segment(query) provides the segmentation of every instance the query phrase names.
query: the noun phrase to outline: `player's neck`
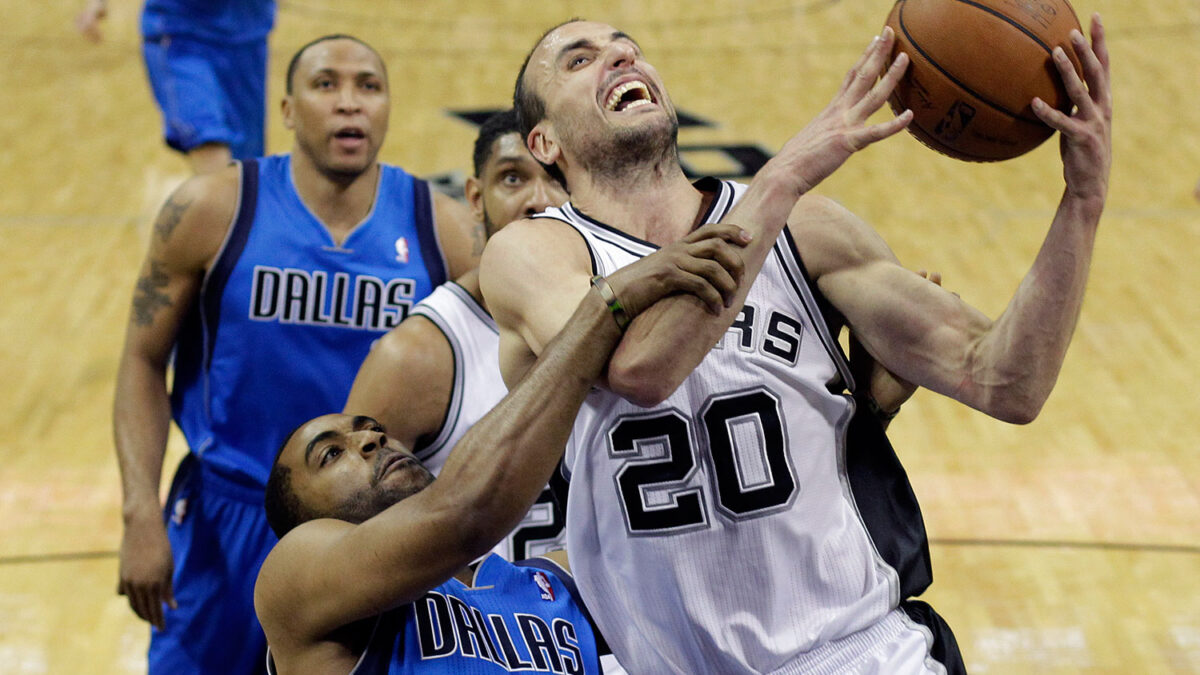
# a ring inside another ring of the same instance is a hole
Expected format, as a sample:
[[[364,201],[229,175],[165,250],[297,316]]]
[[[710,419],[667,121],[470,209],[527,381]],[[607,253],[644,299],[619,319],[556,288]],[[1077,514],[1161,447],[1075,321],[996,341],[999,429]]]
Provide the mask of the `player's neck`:
[[[302,152],[292,152],[292,179],[301,200],[316,217],[330,232],[335,241],[340,244],[350,232],[364,220],[373,208],[379,180],[380,165],[373,163],[368,169],[353,177],[334,176],[322,171]]]
[[[680,239],[692,230],[703,203],[702,195],[692,184],[676,163],[673,170],[643,172],[632,180],[582,176],[578,180],[570,179],[571,201],[574,206],[589,216],[640,239],[662,246]]]

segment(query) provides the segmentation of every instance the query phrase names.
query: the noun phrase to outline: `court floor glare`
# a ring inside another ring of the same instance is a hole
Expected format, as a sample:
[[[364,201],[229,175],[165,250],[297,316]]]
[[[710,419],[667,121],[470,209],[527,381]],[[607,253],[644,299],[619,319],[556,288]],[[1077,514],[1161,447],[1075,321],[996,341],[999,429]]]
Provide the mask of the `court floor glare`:
[[[1075,0],[1081,18],[1101,11],[1110,34],[1116,111],[1111,189],[1094,256],[1086,304],[1056,389],[1038,420],[1027,426],[1008,426],[926,391],[906,404],[891,434],[924,507],[936,580],[925,596],[952,624],[973,673],[1200,673],[1200,399],[1194,388],[1200,379],[1200,206],[1191,195],[1200,174],[1200,0]],[[70,26],[77,3],[6,3],[0,41],[6,66],[0,69],[0,179],[0,580],[0,671],[7,673],[143,673],[148,630],[115,594],[121,499],[109,419],[114,378],[135,274],[155,210],[188,172],[182,160],[165,149],[140,61],[135,0],[112,0],[103,44],[86,44]],[[422,175],[468,171],[475,128],[450,112],[506,107],[519,61],[544,29],[574,15],[610,22],[634,36],[660,71],[678,108],[706,123],[681,130],[688,162],[700,171],[729,173],[739,166],[720,148],[745,144],[771,153],[821,109],[890,11],[890,0],[591,2],[282,0],[271,46],[268,151],[290,149],[278,112],[285,63],[297,46],[323,33],[352,32],[376,46],[388,62],[392,92],[391,131],[380,157]],[[1037,251],[1063,188],[1056,141],[1013,161],[981,166],[946,159],[904,135],[863,152],[819,188],[876,226],[906,266],[943,272],[946,285],[993,317],[999,314]],[[176,434],[167,461],[170,472],[184,450]]]

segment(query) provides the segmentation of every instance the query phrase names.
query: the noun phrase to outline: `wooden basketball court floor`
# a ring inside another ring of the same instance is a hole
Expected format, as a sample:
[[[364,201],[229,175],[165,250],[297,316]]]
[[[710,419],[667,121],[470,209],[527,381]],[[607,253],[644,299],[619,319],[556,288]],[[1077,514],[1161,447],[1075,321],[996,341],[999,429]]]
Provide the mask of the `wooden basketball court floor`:
[[[1191,195],[1200,173],[1200,1],[1076,0],[1080,16],[1102,11],[1110,33],[1116,108],[1112,184],[1079,328],[1056,389],[1039,420],[1025,427],[1006,426],[925,391],[905,406],[891,433],[924,507],[937,580],[925,596],[954,626],[969,667],[975,673],[1200,673],[1200,397],[1194,390],[1200,380],[1200,206]],[[86,44],[70,27],[76,3],[5,3],[0,43],[5,65],[0,70],[0,348],[0,671],[7,673],[143,673],[148,632],[116,594],[119,492],[109,421],[113,384],[132,284],[155,209],[188,171],[163,145],[139,57],[136,0],[112,0],[104,44]],[[456,0],[441,2],[283,0],[271,42],[271,101],[281,96],[284,65],[297,45],[326,32],[353,32],[377,46],[388,62],[393,93],[391,132],[381,157],[423,175],[468,170],[474,127],[449,112],[506,106],[519,61],[543,29],[575,14],[616,24],[639,40],[682,110],[709,123],[681,130],[690,163],[700,171],[737,171],[723,147],[745,145],[773,151],[820,109],[890,10],[890,0],[700,0],[693,2]],[[1036,251],[1061,191],[1061,169],[1054,141],[1010,163],[973,165],[942,158],[905,135],[864,152],[820,188],[876,225],[907,266],[942,271],[948,286],[993,316],[999,313]],[[271,103],[268,150],[286,151],[291,143]],[[183,450],[176,436],[167,463],[172,466]]]

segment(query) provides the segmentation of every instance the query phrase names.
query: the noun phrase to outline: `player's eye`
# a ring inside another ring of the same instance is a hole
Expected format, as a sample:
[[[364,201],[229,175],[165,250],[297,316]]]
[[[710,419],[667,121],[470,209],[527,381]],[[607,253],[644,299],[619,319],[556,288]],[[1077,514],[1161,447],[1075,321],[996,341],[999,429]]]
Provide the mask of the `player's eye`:
[[[570,58],[568,62],[568,69],[574,69],[589,62],[591,58],[587,55],[580,54]]]
[[[511,187],[515,187],[521,185],[523,181],[520,175],[514,172],[506,172],[501,178],[501,182],[505,185]]]
[[[329,446],[321,456],[319,466],[322,468],[342,454],[342,449],[337,446]]]

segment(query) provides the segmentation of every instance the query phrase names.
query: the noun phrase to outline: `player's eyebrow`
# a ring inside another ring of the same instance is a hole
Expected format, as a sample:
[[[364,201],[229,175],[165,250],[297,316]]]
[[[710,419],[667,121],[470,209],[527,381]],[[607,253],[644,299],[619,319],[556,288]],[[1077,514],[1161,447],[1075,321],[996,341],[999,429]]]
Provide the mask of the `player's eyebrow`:
[[[383,426],[376,420],[368,416],[358,415],[353,418],[352,423],[352,428],[359,430],[367,427],[376,426]]]

